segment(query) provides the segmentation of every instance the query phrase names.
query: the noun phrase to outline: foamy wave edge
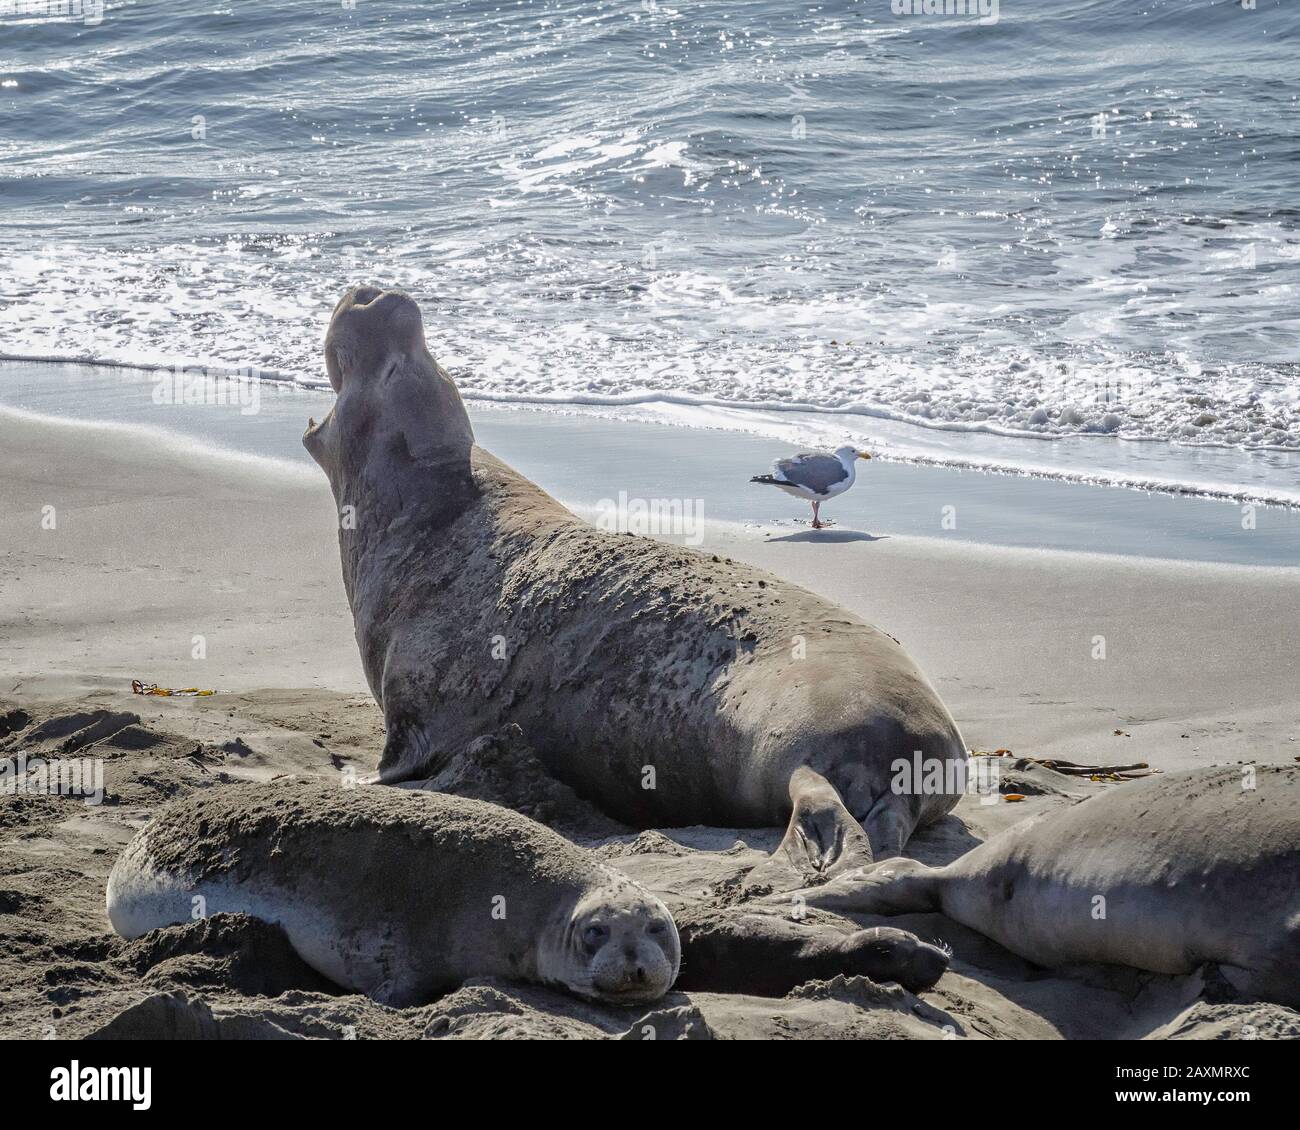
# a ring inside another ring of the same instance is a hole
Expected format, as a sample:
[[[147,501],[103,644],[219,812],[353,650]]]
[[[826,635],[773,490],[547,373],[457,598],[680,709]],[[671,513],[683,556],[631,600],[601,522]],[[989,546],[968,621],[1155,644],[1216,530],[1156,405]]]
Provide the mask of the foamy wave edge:
[[[659,405],[776,413],[804,413],[826,416],[859,416],[885,420],[928,430],[987,434],[1005,438],[1055,442],[1065,438],[1116,442],[1169,444],[1168,439],[1087,432],[1071,433],[1068,437],[997,427],[986,423],[930,420],[863,403],[829,406],[800,402],[734,401],[659,392],[615,394],[558,394],[554,396],[460,389],[463,400],[488,404],[556,410],[612,409]],[[913,453],[884,453],[882,460],[904,464],[1039,479],[1219,501],[1290,508],[1300,506],[1300,491],[1236,488],[1211,483],[1070,470],[1000,460]],[[153,372],[175,369],[179,364],[125,361],[85,356],[28,355],[0,352],[0,362],[56,364]],[[329,387],[327,380],[311,380],[297,374],[261,370],[254,366],[222,366],[193,363],[178,367],[204,370],[210,376],[244,380],[254,371],[258,379],[318,392]],[[1185,447],[1228,450],[1297,452],[1300,448],[1267,445],[1243,446],[1206,442]],[[676,419],[670,423],[707,430],[742,431],[711,420],[693,424]]]

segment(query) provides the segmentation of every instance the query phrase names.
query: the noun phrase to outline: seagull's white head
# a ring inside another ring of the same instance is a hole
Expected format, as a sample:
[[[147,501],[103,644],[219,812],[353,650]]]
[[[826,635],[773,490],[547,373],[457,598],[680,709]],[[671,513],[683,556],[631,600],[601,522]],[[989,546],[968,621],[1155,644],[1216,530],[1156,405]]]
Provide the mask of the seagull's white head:
[[[857,449],[850,445],[846,445],[839,448],[835,451],[835,455],[846,467],[851,466],[856,459],[870,460],[871,456],[867,451]]]

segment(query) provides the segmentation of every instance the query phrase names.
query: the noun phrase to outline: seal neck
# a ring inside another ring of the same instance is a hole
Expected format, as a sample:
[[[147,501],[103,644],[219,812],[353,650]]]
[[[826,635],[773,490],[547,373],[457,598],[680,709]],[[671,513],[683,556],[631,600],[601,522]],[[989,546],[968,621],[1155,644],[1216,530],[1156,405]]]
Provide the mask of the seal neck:
[[[362,379],[349,376],[341,385],[335,404],[322,424],[309,428],[303,444],[326,473],[340,511],[340,530],[381,532],[401,520],[443,524],[473,497],[471,463],[474,434],[455,384],[423,348],[416,355],[399,353],[386,357],[381,370]]]

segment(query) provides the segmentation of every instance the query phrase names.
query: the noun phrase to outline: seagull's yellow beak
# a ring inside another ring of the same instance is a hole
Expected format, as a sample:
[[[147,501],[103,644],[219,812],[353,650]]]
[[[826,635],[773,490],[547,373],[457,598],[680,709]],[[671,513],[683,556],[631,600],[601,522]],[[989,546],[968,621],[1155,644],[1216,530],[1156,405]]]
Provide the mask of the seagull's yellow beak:
[[[856,453],[858,458],[865,460],[870,460],[872,456],[869,452],[863,451],[859,451]]]

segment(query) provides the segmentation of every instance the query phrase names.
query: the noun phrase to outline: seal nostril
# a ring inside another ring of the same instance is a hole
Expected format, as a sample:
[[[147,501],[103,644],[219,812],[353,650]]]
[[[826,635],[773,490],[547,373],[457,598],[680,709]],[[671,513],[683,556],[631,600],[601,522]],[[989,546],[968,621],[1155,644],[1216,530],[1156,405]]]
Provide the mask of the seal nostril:
[[[636,980],[639,982],[644,983],[647,978],[646,972],[643,966],[638,965],[636,968]]]
[[[368,305],[385,293],[378,287],[363,284],[354,288],[351,295],[353,305]]]

